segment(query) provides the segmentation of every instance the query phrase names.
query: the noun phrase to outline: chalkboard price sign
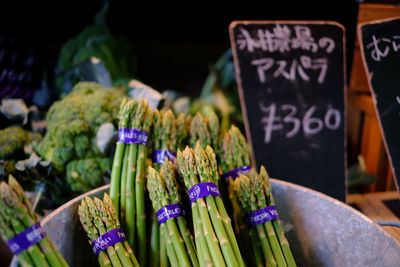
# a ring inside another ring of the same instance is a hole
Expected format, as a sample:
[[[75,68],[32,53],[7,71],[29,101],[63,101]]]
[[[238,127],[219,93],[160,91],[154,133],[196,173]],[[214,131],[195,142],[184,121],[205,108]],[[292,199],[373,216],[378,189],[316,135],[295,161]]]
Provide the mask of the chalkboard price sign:
[[[230,35],[243,114],[245,118],[246,135],[253,149],[253,160],[258,167],[262,164],[267,168],[272,177],[296,183],[323,192],[344,202],[346,195],[346,173],[345,169],[346,163],[345,123],[344,110],[345,105],[344,82],[345,69],[344,64],[344,28],[338,23],[322,21],[309,22],[289,21],[233,21],[230,26]]]
[[[381,20],[360,24],[358,28],[358,34],[362,44],[361,49],[364,63],[370,87],[381,128],[384,141],[394,173],[397,189],[399,189],[400,177],[400,17]]]

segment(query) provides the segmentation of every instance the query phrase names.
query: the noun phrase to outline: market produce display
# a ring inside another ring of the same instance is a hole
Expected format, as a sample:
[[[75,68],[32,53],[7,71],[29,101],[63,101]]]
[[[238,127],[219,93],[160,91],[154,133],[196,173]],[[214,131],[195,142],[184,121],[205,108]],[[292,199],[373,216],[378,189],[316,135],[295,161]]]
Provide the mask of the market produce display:
[[[1,238],[6,241],[13,253],[17,255],[18,261],[22,266],[35,266],[40,267],[47,266],[64,267],[69,266],[68,264],[57,248],[41,227],[37,216],[32,209],[30,204],[22,188],[14,177],[10,175],[7,183],[3,181],[0,184],[0,230]]]
[[[94,253],[98,256],[98,260],[101,266],[139,266],[136,257],[128,243],[122,230],[114,207],[109,196],[105,192],[103,199],[85,197],[81,202],[78,208],[79,219],[89,239],[89,243],[92,248]]]
[[[91,82],[80,82],[75,86],[70,94],[63,99],[53,103],[46,116],[47,130],[42,140],[35,147],[38,154],[46,160],[52,163],[56,170],[62,173],[66,178],[72,190],[77,193],[82,193],[105,184],[103,170],[111,170],[111,165],[110,155],[104,150],[100,150],[98,143],[98,139],[99,131],[103,125],[108,124],[116,128],[118,124],[118,119],[117,115],[119,110],[120,104],[124,96],[124,92],[115,88],[103,88],[100,84]]]
[[[140,265],[145,265],[147,249],[147,232],[145,204],[145,176],[148,153],[148,148],[147,143],[151,126],[153,122],[153,112],[146,99],[142,99],[138,101],[134,100],[126,101],[122,102],[119,114],[120,119],[119,126],[119,135],[116,147],[111,175],[110,196],[118,214],[125,227],[129,244],[137,250],[137,254]]]
[[[246,214],[246,220],[249,225],[252,245],[255,260],[257,266],[264,266],[268,265],[275,266],[296,266],[293,256],[278,217],[272,192],[268,174],[264,166],[261,166],[259,173],[253,167],[248,175],[242,174],[231,183],[234,183],[234,190]]]
[[[199,266],[197,255],[194,245],[193,237],[184,217],[184,206],[183,208],[181,197],[177,187],[177,183],[175,175],[175,168],[172,162],[166,158],[164,162],[160,173],[150,166],[148,169],[148,181],[147,185],[150,198],[152,202],[154,210],[156,210],[157,220],[160,225],[161,239],[154,241],[165,242],[165,245],[171,266]]]
[[[182,112],[177,117],[170,108],[163,111],[156,109],[154,115],[154,121],[152,130],[153,134],[152,139],[153,147],[152,156],[153,168],[158,171],[159,171],[162,164],[164,163],[165,159],[174,160],[177,149],[184,145],[188,136],[187,123],[191,118]],[[153,266],[159,266],[161,261],[162,266],[168,266],[168,260],[166,248],[166,244],[163,240],[163,235],[160,234],[160,230],[159,223],[156,216],[156,210],[153,210],[150,217],[152,221],[150,243],[150,257],[152,260],[150,264]]]
[[[198,141],[194,150],[186,146],[184,151],[178,150],[177,154],[177,158],[179,169],[182,174],[186,187],[189,191],[189,196],[191,201],[193,218],[193,222],[195,230],[196,244],[200,265],[203,266],[211,264],[217,266],[245,266],[230,220],[218,191],[218,183],[219,177],[215,153],[209,145],[204,149]]]
[[[237,191],[236,180],[241,181],[243,174],[250,175],[251,162],[249,146],[246,139],[230,119],[232,110],[228,99],[221,97],[221,87],[234,87],[228,58],[225,54],[217,63],[204,88],[202,100],[193,102],[187,112],[177,112],[174,105],[166,106],[164,101],[154,101],[146,98],[145,87],[138,88],[145,91],[129,97],[125,88],[107,88],[96,82],[78,82],[70,92],[50,107],[46,116],[47,127],[45,135],[33,147],[40,158],[50,163],[56,173],[63,177],[72,191],[77,195],[98,187],[108,182],[106,172],[110,175],[110,192],[102,199],[85,197],[80,204],[78,212],[81,223],[89,239],[89,243],[101,266],[240,266],[263,265],[296,266],[289,254],[282,229],[276,219],[255,227],[248,223],[244,214],[257,211],[263,204],[274,205],[267,201],[250,208],[243,203],[243,196]],[[20,151],[24,143],[15,141],[11,142]],[[102,247],[103,240],[114,240],[110,246]],[[22,252],[20,262],[30,259]],[[5,159],[13,158],[7,149]],[[263,248],[255,249],[253,244],[261,244]],[[40,243],[31,247],[34,253]],[[168,217],[176,212],[177,216]],[[88,30],[88,34],[97,32]]]
[[[249,173],[251,168],[250,148],[246,139],[237,127],[233,125],[221,134],[219,118],[213,109],[206,109],[191,116],[183,114],[175,115],[171,109],[151,109],[145,99],[122,101],[119,113],[119,135],[116,147],[111,177],[110,196],[122,221],[122,227],[127,234],[127,239],[135,251],[140,265],[157,266],[204,266],[208,265],[223,266],[246,266],[254,263],[254,257],[252,248],[253,228],[244,218],[246,210],[234,188],[234,180],[243,173]],[[265,265],[287,262],[282,251],[281,257],[272,255],[265,261]],[[263,239],[271,248],[270,241],[276,247],[281,246],[280,239]],[[164,221],[158,215],[163,212],[167,214],[179,214]],[[182,211],[186,210],[190,217],[184,217]],[[151,201],[150,207],[145,203],[148,197]],[[219,185],[226,189],[221,195]],[[194,237],[194,243],[191,236],[192,230]],[[146,177],[148,182],[142,183]]]

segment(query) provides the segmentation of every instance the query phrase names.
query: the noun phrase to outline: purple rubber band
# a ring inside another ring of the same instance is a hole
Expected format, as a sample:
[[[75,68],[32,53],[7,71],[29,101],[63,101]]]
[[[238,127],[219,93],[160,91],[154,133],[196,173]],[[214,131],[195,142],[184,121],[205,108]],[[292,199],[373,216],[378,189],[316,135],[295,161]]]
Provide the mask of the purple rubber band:
[[[118,142],[128,144],[133,144],[146,145],[148,140],[148,133],[137,129],[125,128],[120,128],[118,134]]]
[[[248,224],[252,227],[256,227],[257,225],[262,224],[275,219],[279,219],[277,211],[275,207],[276,206],[269,206],[259,210],[249,213],[246,214],[246,220]]]
[[[156,213],[156,215],[160,225],[170,219],[181,216],[184,216],[184,211],[182,205],[178,204],[170,204],[159,209]]]
[[[96,256],[102,251],[115,244],[121,242],[125,241],[126,239],[124,232],[119,228],[115,228],[93,240],[92,244],[91,245],[93,251]]]
[[[223,174],[222,173],[222,178],[224,178],[226,182],[230,182],[229,181],[231,177],[234,181],[239,175],[240,174],[245,174],[251,171],[251,166],[247,165],[229,171]]]
[[[193,187],[189,189],[189,196],[191,203],[195,202],[198,198],[203,198],[210,195],[220,197],[219,189],[217,185],[211,182],[205,182],[193,186]]]
[[[47,235],[41,226],[39,221],[36,224],[28,228],[22,232],[18,234],[9,240],[8,241],[7,243],[11,251],[16,255],[27,249],[31,246],[37,243]]]
[[[157,163],[162,164],[164,161],[166,157],[171,161],[174,161],[176,157],[176,153],[172,151],[166,150],[155,150],[154,153],[154,158],[153,156],[154,163]]]

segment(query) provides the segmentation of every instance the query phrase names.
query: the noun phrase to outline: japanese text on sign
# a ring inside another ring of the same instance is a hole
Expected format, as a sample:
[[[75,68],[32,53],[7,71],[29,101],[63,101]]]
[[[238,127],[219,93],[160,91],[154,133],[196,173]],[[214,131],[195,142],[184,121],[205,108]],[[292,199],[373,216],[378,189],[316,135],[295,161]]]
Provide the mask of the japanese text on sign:
[[[281,25],[277,24],[271,31],[267,29],[259,29],[253,37],[245,28],[239,28],[240,32],[237,40],[238,50],[246,50],[253,53],[257,48],[267,52],[278,52],[282,53],[289,52],[293,49],[298,49],[310,52],[314,54],[321,50],[329,54],[335,49],[335,44],[334,40],[328,37],[323,37],[317,40],[312,35],[309,27],[301,25],[297,25],[293,26],[294,32],[286,25]],[[256,67],[259,80],[262,84],[266,82],[266,72],[272,72],[272,78],[282,77],[289,80],[296,80],[298,77],[305,81],[309,81],[312,73],[317,72],[317,80],[321,85],[325,80],[328,67],[328,59],[324,57],[314,58],[306,55],[302,55],[298,58],[287,60],[276,60],[271,57],[266,57],[253,60],[250,63]]]
[[[400,35],[396,35],[391,37],[392,38],[381,37],[383,38],[377,38],[374,34],[372,37],[372,41],[366,45],[366,49],[371,49],[370,53],[371,57],[374,61],[380,61],[384,58],[385,58],[389,55],[391,51],[396,52],[400,51]]]

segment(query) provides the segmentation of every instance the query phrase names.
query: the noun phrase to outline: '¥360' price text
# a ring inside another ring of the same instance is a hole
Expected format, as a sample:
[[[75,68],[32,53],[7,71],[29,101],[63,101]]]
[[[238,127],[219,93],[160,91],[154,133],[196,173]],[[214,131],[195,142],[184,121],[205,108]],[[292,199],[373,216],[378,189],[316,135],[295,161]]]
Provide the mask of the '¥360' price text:
[[[274,132],[285,130],[284,135],[287,138],[291,138],[297,135],[301,131],[306,135],[316,135],[324,129],[335,130],[339,129],[341,125],[341,114],[338,109],[328,108],[323,116],[314,116],[317,109],[315,105],[312,106],[307,109],[303,117],[299,117],[298,110],[296,106],[288,104],[277,106],[274,102],[268,106],[266,106],[260,102],[260,108],[264,115],[261,122],[263,123],[265,133],[264,138],[264,143],[270,143]]]

